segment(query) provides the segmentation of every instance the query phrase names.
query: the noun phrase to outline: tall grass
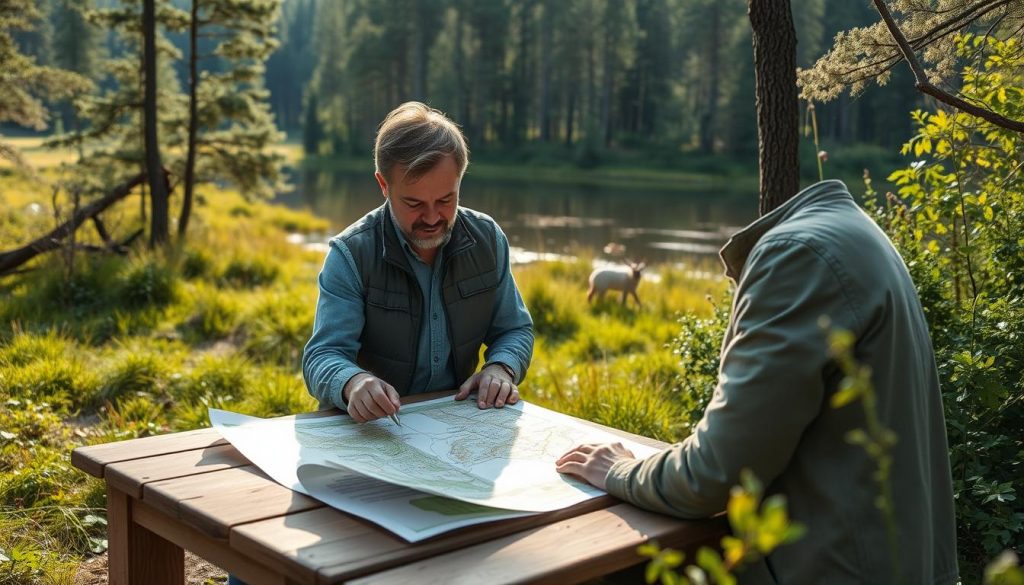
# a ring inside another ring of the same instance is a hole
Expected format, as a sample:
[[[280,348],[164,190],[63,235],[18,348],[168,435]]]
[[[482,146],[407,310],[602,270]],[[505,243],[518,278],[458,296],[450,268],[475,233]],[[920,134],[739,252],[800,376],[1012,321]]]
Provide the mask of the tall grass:
[[[286,242],[288,232],[328,233],[328,224],[309,215],[244,200],[238,194],[206,187],[199,191],[198,208],[187,245],[158,254],[140,248],[123,257],[107,255],[79,256],[69,265],[57,253],[33,261],[30,272],[0,280],[0,454],[0,505],[4,512],[0,548],[8,556],[15,550],[34,573],[64,583],[68,563],[102,546],[103,486],[71,468],[69,453],[76,446],[207,426],[207,408],[227,408],[264,417],[313,410],[318,406],[305,390],[299,367],[302,349],[311,331],[322,255]],[[536,324],[537,343],[531,372],[520,388],[525,398],[550,408],[632,432],[672,442],[684,435],[693,415],[693,400],[682,396],[680,381],[686,372],[677,344],[680,316],[714,320],[708,296],[720,297],[726,289],[722,280],[693,275],[718,270],[714,264],[664,268],[639,285],[642,307],[623,307],[612,297],[588,305],[585,295],[592,259],[584,254],[577,260],[516,267],[515,276]],[[0,189],[0,248],[7,248],[46,228],[49,201],[35,184],[0,176],[13,189]],[[131,213],[122,208],[115,226],[134,226]],[[709,336],[697,337],[695,343],[703,349]]]

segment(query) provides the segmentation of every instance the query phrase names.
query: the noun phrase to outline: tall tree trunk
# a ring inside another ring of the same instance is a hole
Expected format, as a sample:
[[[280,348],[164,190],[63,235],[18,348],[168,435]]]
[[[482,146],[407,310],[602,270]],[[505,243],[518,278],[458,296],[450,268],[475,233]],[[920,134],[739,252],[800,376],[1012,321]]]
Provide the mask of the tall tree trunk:
[[[469,116],[469,97],[465,79],[465,60],[463,48],[463,36],[465,24],[465,6],[461,3],[456,3],[456,21],[453,42],[454,46],[453,57],[453,65],[455,76],[457,103],[457,120],[466,130],[469,135],[468,127],[470,123]]]
[[[413,27],[412,33],[414,38],[413,72],[412,99],[425,102],[427,98],[427,76],[429,51],[427,45],[427,34],[423,25],[427,20],[426,11],[430,9],[427,3],[422,1],[416,1],[416,23]]]
[[[799,162],[798,153],[799,119],[796,79],[796,36],[789,0],[748,0],[748,12],[752,27],[755,74],[760,186],[759,193],[759,211],[763,215],[778,207],[799,191]]]
[[[513,87],[512,102],[513,113],[512,121],[511,144],[518,145],[524,141],[528,135],[529,118],[527,113],[529,96],[532,91],[529,57],[531,46],[531,15],[533,8],[533,2],[529,0],[520,2],[520,14],[519,39],[516,62],[516,79]]]
[[[158,137],[157,70],[155,0],[143,0],[142,34],[144,38],[143,61],[144,91],[144,133],[146,172],[151,201],[151,219],[150,246],[154,247],[165,244],[169,240],[168,223],[168,192],[160,155]]]
[[[612,96],[614,84],[614,37],[609,30],[615,25],[606,21],[604,25],[605,29],[602,75],[602,86],[600,104],[600,129],[603,143],[606,147],[610,146],[612,138],[612,126],[611,122]]]
[[[198,104],[197,100],[199,80],[198,71],[198,56],[199,8],[200,0],[192,0],[191,5],[189,68],[189,113],[186,164],[184,171],[183,200],[179,218],[178,231],[178,241],[183,241],[186,234],[191,212],[194,188],[198,123]]]
[[[541,40],[541,82],[539,103],[538,122],[540,133],[540,140],[548,143],[551,139],[552,122],[551,107],[551,77],[553,21],[554,0],[545,0],[542,5]]]
[[[721,11],[717,2],[712,5],[709,25],[710,29],[708,46],[707,91],[705,107],[700,123],[700,150],[707,154],[713,153],[719,91],[719,63],[721,43]]]
[[[569,91],[566,116],[565,121],[565,145],[571,147],[573,143],[574,122],[576,113],[575,111],[577,99],[577,90],[575,84],[578,79],[578,75],[573,72]]]

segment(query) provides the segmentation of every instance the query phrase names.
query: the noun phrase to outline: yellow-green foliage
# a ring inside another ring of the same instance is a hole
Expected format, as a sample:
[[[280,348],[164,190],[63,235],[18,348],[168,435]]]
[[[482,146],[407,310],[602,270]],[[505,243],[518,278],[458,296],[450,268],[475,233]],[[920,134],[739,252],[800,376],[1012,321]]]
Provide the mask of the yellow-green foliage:
[[[685,559],[684,553],[670,549],[662,550],[655,541],[638,547],[638,554],[652,559],[645,570],[645,580],[649,585],[657,581],[665,585],[682,585],[714,583],[720,585],[735,585],[737,581],[734,573],[753,562],[768,555],[775,549],[800,539],[807,532],[804,526],[789,519],[785,495],[776,494],[762,500],[764,487],[748,468],[741,471],[741,484],[732,488],[727,506],[727,514],[732,534],[721,539],[721,552],[704,545],[697,551],[694,564],[688,565],[682,574],[675,572]]]
[[[58,252],[33,260],[30,272],[0,279],[0,384],[6,404],[0,414],[2,457],[0,506],[23,509],[0,542],[5,555],[18,550],[52,577],[67,559],[102,548],[103,488],[69,465],[70,449],[81,444],[106,442],[207,426],[210,406],[269,417],[318,408],[305,389],[299,366],[303,346],[311,331],[323,253],[288,241],[289,233],[326,234],[331,226],[308,214],[246,200],[237,193],[204,186],[197,191],[196,208],[186,243],[155,254],[140,241],[126,256],[77,254],[71,264]],[[642,308],[620,306],[612,296],[588,306],[585,296],[592,260],[586,258],[518,267],[513,271],[536,322],[537,343],[531,373],[521,387],[525,398],[566,413],[667,441],[679,440],[689,426],[691,405],[679,395],[681,368],[673,349],[682,313],[707,318],[712,308],[706,296],[720,297],[726,287],[722,279],[695,276],[683,268],[649,269],[652,278],[639,285]],[[11,248],[50,230],[54,222],[48,185],[0,173],[0,249]],[[139,226],[138,207],[128,201],[109,211],[108,227],[118,238]],[[96,235],[83,228],[80,241],[98,243]],[[695,271],[720,272],[711,262]]]

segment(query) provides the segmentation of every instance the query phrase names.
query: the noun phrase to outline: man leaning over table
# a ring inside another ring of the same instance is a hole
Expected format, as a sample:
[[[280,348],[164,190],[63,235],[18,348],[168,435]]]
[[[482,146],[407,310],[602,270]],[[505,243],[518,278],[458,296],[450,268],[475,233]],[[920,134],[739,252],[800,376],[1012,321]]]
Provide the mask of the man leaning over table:
[[[476,391],[478,408],[502,407],[519,401],[517,386],[527,372],[533,349],[532,321],[511,274],[508,239],[492,217],[459,206],[461,181],[469,161],[466,142],[459,128],[442,113],[419,102],[407,102],[390,112],[379,128],[374,149],[375,175],[385,202],[333,238],[319,278],[319,293],[312,335],[305,348],[302,363],[307,388],[323,407],[338,406],[360,423],[394,414],[400,409],[400,396],[458,388],[455,399],[463,400]],[[477,373],[481,345],[486,345],[483,368]]]
[[[388,114],[378,130],[374,151],[376,175],[385,202],[330,240],[329,250],[319,277],[319,292],[312,334],[301,359],[306,387],[325,409],[336,405],[360,423],[398,414],[401,396],[457,388],[455,400],[463,400],[476,391],[479,409],[515,404],[519,399],[517,384],[525,376],[533,351],[532,321],[511,274],[508,240],[496,222],[487,215],[459,206],[461,180],[469,161],[465,139],[458,127],[442,113],[419,102],[406,102]],[[484,367],[478,372],[480,346],[486,345]],[[228,585],[245,585],[231,574]]]
[[[958,577],[952,484],[942,404],[934,355],[923,310],[905,265],[885,235],[857,205],[842,182],[824,181],[808,188],[735,235],[721,252],[727,275],[737,281],[732,311],[723,346],[717,388],[696,430],[683,441],[641,462],[620,445],[580,445],[561,457],[556,466],[640,507],[685,518],[705,517],[723,510],[743,467],[750,468],[767,486],[766,492],[785,494],[792,518],[808,527],[806,535],[737,574],[741,583],[888,583],[894,579],[884,522],[876,503],[875,463],[861,446],[846,441],[847,432],[867,426],[860,405],[833,408],[829,402],[843,376],[827,354],[828,340],[819,318],[855,334],[854,358],[871,368],[880,421],[896,434],[890,477],[898,544],[898,572],[903,585],[956,583]]]

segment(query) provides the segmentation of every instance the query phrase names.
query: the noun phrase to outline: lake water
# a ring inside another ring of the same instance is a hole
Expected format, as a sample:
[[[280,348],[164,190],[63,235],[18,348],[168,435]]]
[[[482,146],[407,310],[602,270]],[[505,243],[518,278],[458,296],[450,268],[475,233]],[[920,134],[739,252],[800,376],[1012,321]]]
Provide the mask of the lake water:
[[[681,185],[678,189],[652,189],[531,182],[527,175],[521,180],[487,180],[468,175],[464,178],[461,190],[461,205],[492,215],[509,237],[514,262],[519,263],[537,259],[584,254],[613,261],[629,258],[644,259],[649,263],[689,263],[698,257],[713,257],[731,234],[757,217],[757,193],[737,190],[724,181],[719,185],[698,190]],[[330,220],[333,231],[339,231],[383,202],[371,169],[361,174],[307,171],[292,178],[294,191],[279,196],[276,201],[292,207],[307,207],[317,215]]]

